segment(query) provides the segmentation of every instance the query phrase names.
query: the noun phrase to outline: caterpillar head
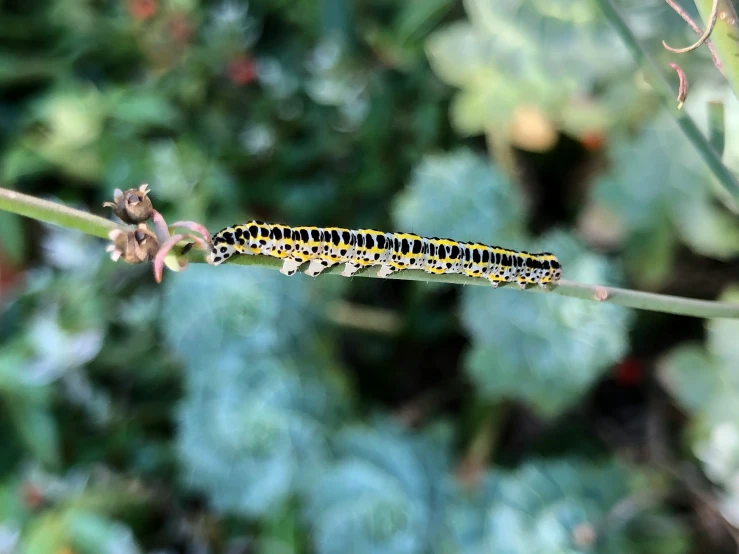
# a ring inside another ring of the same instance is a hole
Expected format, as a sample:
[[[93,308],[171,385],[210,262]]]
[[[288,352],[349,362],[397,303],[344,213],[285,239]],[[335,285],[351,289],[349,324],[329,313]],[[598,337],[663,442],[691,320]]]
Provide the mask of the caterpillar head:
[[[235,247],[235,242],[233,236],[233,230],[230,228],[226,228],[212,236],[212,247],[206,258],[207,263],[214,265],[219,265],[234,255],[238,253]]]

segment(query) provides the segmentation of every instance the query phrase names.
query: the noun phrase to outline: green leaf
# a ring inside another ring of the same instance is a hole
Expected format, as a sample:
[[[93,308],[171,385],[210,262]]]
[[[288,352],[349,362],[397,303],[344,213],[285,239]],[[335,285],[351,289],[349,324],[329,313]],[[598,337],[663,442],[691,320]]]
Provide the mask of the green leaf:
[[[235,356],[241,354],[252,356],[280,352],[297,340],[309,342],[313,336],[307,324],[311,312],[308,303],[308,288],[312,281],[299,274],[295,279],[285,277],[270,270],[225,265],[215,268],[210,266],[196,265],[166,282],[166,287],[161,325],[170,347],[178,354],[192,363],[201,362],[207,365],[220,355]]]
[[[692,250],[706,256],[722,260],[730,260],[739,254],[739,226],[735,215],[705,201],[701,202],[686,203],[676,206],[674,217],[681,223],[677,228],[684,242],[690,246]]]
[[[304,512],[314,538],[316,551],[322,554],[351,552],[355,554],[382,552],[389,554],[408,554],[429,551],[434,543],[439,526],[440,486],[447,463],[448,443],[435,438],[416,437],[391,425],[381,423],[371,428],[348,428],[337,437],[337,462],[325,469],[310,486]]]
[[[700,413],[722,389],[721,369],[702,347],[695,345],[684,345],[673,350],[660,362],[659,371],[660,380],[678,401],[682,408],[694,414]]]
[[[706,476],[724,488],[719,499],[719,505],[725,517],[734,525],[739,524],[739,425],[739,369],[736,339],[739,334],[739,328],[734,320],[711,320],[708,324],[708,351],[694,346],[679,347],[668,354],[660,364],[659,373],[660,379],[683,407],[693,414],[687,437],[696,456],[702,463]],[[736,303],[739,299],[739,288],[732,286],[722,294],[721,300]]]
[[[167,97],[154,90],[136,90],[120,89],[109,95],[110,104],[110,116],[120,121],[144,128],[155,126],[174,126],[177,122],[179,114],[169,101]]]
[[[590,552],[609,554],[634,551],[629,544],[629,528],[622,525],[599,525],[629,492],[629,475],[622,467],[613,463],[591,464],[575,459],[546,460],[532,460],[513,473],[489,472],[475,490],[467,490],[453,483],[449,490],[446,544],[451,552],[480,553],[484,552],[552,554]]]
[[[141,551],[137,545],[130,529],[119,523],[94,513],[81,510],[72,510],[65,514],[64,520],[67,534],[74,549],[81,554],[139,554]]]
[[[396,198],[394,204],[394,219],[398,228],[428,236],[450,236],[457,240],[466,240],[517,247],[523,245],[522,238],[525,233],[522,201],[509,180],[490,164],[488,160],[467,150],[460,150],[454,153],[425,157],[414,171],[411,182]]]
[[[35,175],[50,168],[51,164],[42,156],[37,152],[24,145],[16,145],[8,148],[2,159],[2,167],[0,174],[0,179],[4,183],[10,184],[15,182],[20,178]]]
[[[3,210],[0,214],[0,249],[5,256],[14,264],[18,264],[22,263],[25,253],[25,239],[20,217]]]
[[[732,374],[739,369],[739,342],[736,337],[739,337],[739,321],[731,319],[716,319],[709,321],[707,325],[708,331],[708,350],[723,364],[727,371]],[[732,285],[723,292],[719,298],[719,301],[739,303],[739,285]],[[739,393],[739,374],[735,382]]]
[[[463,291],[462,321],[471,339],[471,346],[465,357],[465,368],[481,395],[491,399],[510,398],[527,402],[542,415],[551,417],[556,415],[581,396],[602,373],[625,354],[627,347],[627,336],[633,313],[623,307],[541,294],[525,294],[515,291],[482,287],[468,287]],[[561,233],[555,233],[547,238],[538,250],[554,252],[562,263],[564,278],[587,283],[601,284],[612,283],[618,279],[616,268],[601,257],[586,250],[574,239]]]
[[[225,265],[215,268],[205,266],[193,267],[167,281],[161,324],[168,343],[186,363],[187,395],[178,414],[180,429],[177,445],[185,465],[185,484],[207,493],[218,511],[269,517],[282,512],[287,501],[300,483],[305,483],[326,457],[326,427],[335,423],[341,400],[321,378],[321,364],[325,359],[314,352],[314,335],[307,291],[319,291],[303,274],[290,279],[272,271]]]
[[[59,442],[57,426],[53,416],[48,407],[14,398],[6,398],[6,405],[18,433],[34,457],[44,464],[53,467],[58,465],[60,459],[59,454]]]
[[[37,518],[32,522],[24,534],[23,540],[24,546],[23,554],[58,554],[60,550],[70,546],[70,544],[67,526],[61,514],[55,511],[53,511]]]
[[[427,41],[427,53],[431,66],[442,80],[461,89],[452,101],[451,118],[456,130],[464,134],[480,134],[491,128],[506,129],[512,122],[518,107],[531,106],[568,132],[581,133],[615,123],[624,111],[608,114],[608,103],[600,107],[595,100],[585,104],[580,99],[590,94],[597,82],[616,75],[623,79],[623,71],[629,69],[630,61],[623,45],[604,21],[599,11],[590,0],[578,0],[574,2],[508,2],[502,5],[490,0],[469,0],[464,4],[471,23],[455,22],[436,31]]]
[[[395,31],[399,40],[403,42],[408,41],[416,40],[427,33],[444,15],[453,5],[453,0],[429,0],[429,1],[418,3],[413,2],[409,3],[402,3],[401,10],[395,22]]]

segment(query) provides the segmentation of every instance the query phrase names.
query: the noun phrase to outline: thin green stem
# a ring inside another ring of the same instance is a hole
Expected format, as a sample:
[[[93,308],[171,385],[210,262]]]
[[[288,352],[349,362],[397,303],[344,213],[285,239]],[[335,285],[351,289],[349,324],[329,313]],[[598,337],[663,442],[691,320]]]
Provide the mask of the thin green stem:
[[[608,302],[638,309],[705,318],[739,318],[739,304],[705,301],[617,288],[583,284],[563,280],[545,291],[555,294],[594,301]],[[48,201],[6,189],[0,188],[0,209],[63,227],[79,230],[87,234],[107,239],[110,230],[128,228],[97,216]],[[389,275],[390,279],[432,282],[491,287],[487,281],[456,274],[444,275],[431,275],[414,269]],[[240,256],[230,259],[228,263],[247,266],[254,266],[278,270],[283,262],[275,257],[261,256]],[[191,262],[204,262],[203,252],[192,252],[189,256]],[[356,275],[362,277],[376,277],[372,268],[360,271]],[[335,266],[323,272],[329,274],[339,274],[343,266]],[[536,292],[546,292],[536,285],[525,290]],[[507,287],[519,291],[517,285]]]
[[[732,199],[734,212],[739,212],[739,182],[733,174],[722,162],[720,157],[712,147],[686,112],[677,108],[673,89],[656,63],[642,46],[627,24],[612,0],[597,0],[603,12],[626,45],[634,58],[648,77],[655,89],[660,95],[666,108],[675,119],[683,132],[712,172]]]
[[[629,290],[615,287],[598,286],[562,280],[557,284],[546,289],[536,286],[528,287],[525,292],[549,292],[563,296],[587,300],[613,303],[637,309],[704,318],[739,318],[739,304],[724,303]],[[392,279],[491,287],[486,280],[457,274],[441,275],[433,275],[417,270],[407,270],[392,274],[387,278]],[[278,270],[282,265],[282,261],[271,257],[259,255],[255,256],[238,256],[225,263],[247,266],[253,266]],[[375,277],[376,269],[369,268],[355,273],[359,277]],[[343,268],[343,264],[326,269],[322,274],[339,274]],[[516,284],[501,284],[499,288],[509,288],[516,291],[521,290]],[[203,259],[192,259],[197,263]]]
[[[37,198],[18,192],[7,189],[0,188],[0,209],[13,213],[67,228],[75,229],[94,236],[107,239],[110,231],[114,229],[125,229],[125,226],[116,223],[107,219],[74,209],[49,201]]]
[[[722,72],[737,98],[739,98],[739,22],[731,0],[718,0],[718,17],[710,38],[721,62]],[[704,21],[708,21],[713,8],[713,0],[695,0],[695,5]]]

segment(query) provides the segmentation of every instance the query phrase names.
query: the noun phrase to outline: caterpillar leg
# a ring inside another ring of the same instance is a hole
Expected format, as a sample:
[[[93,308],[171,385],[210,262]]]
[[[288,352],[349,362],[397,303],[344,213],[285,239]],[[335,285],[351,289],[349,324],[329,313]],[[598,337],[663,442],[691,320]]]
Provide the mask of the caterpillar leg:
[[[287,276],[291,276],[295,274],[300,266],[302,265],[302,262],[291,258],[286,258],[283,263],[282,267],[279,271],[283,274]]]
[[[362,266],[351,263],[352,262],[346,262],[344,269],[340,274],[345,277],[350,277],[354,275]]]
[[[310,262],[309,266],[304,273],[312,277],[315,277],[325,270],[334,265],[325,260],[314,259]]]
[[[390,275],[395,272],[395,269],[390,266],[391,265],[383,264],[377,273],[377,277],[384,278],[388,277]]]

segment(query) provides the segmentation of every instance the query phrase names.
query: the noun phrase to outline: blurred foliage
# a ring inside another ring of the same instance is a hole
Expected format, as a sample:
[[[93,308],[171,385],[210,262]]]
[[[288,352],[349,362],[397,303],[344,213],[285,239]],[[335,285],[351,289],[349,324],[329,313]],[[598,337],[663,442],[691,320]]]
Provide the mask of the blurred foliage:
[[[728,319],[727,321],[714,321],[708,326],[706,345],[688,344],[679,346],[665,356],[661,363],[659,376],[679,403],[693,418],[686,436],[687,441],[697,457],[703,462],[707,477],[726,488],[720,503],[722,511],[734,525],[739,525],[739,433],[738,416],[739,380],[737,374],[739,367],[739,355],[737,341],[739,334],[739,323]],[[723,300],[735,302],[739,300],[739,289],[735,286],[722,293]]]
[[[658,511],[640,508],[638,494],[633,492],[642,476],[632,474],[615,464],[593,465],[572,458],[568,460],[532,460],[513,473],[491,472],[485,475],[480,486],[470,491],[458,486],[452,488],[450,504],[450,551],[477,553],[488,552],[535,552],[543,554],[569,552],[645,552],[666,554],[686,551],[687,538],[681,529]],[[638,516],[622,509],[631,503],[637,504]]]
[[[155,286],[149,268],[109,263],[101,241],[0,213],[0,553],[50,554],[155,552],[366,553],[677,553],[732,551],[732,525],[739,525],[739,430],[734,406],[737,324],[710,320],[704,329],[687,318],[654,318],[612,305],[513,290],[366,279],[287,277],[262,269],[195,265]],[[558,254],[568,280],[648,289],[695,297],[737,299],[737,219],[705,166],[667,116],[593,0],[249,1],[153,0],[12,0],[0,6],[0,183],[100,214],[113,189],[150,183],[154,203],[168,220],[199,220],[211,229],[247,219],[409,231]],[[723,101],[726,114],[723,159],[739,171],[736,101],[702,49],[679,59],[692,88],[685,107],[708,136],[707,101]],[[696,37],[662,0],[618,0],[629,23],[662,67],[674,60],[659,45],[689,43]],[[692,496],[717,500],[722,518],[705,523],[704,506],[684,493],[682,482],[651,457],[653,436],[640,432],[661,401],[676,423],[658,445],[676,461],[704,471],[718,491],[705,486]],[[394,325],[372,325],[369,312]],[[608,438],[621,432],[626,444]]]

